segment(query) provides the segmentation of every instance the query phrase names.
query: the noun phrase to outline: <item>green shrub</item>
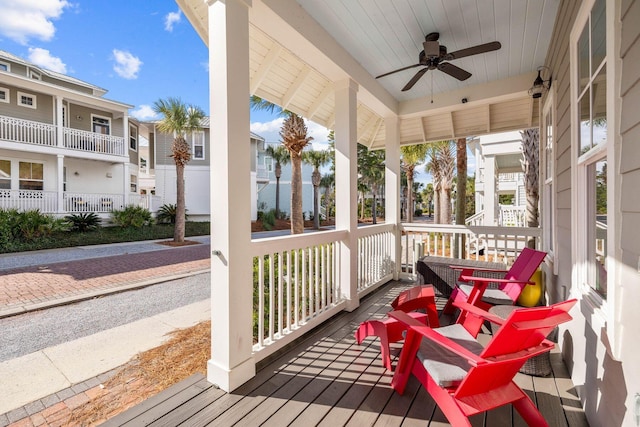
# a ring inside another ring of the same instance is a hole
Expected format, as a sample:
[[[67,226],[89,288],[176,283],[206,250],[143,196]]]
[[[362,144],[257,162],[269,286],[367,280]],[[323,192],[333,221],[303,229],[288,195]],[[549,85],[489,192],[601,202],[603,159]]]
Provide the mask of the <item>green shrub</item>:
[[[414,216],[417,217],[418,217],[422,216],[422,212],[423,213],[421,209],[416,209],[414,212]]]
[[[113,221],[115,224],[123,228],[130,228],[128,227],[139,228],[150,225],[154,222],[150,211],[142,207],[134,205],[130,205],[121,210],[115,210],[111,213]]]
[[[56,218],[51,215],[43,214],[38,210],[32,210],[21,212],[14,210],[4,211],[8,214],[3,215],[8,222],[5,223],[9,230],[3,232],[5,238],[9,236],[13,239],[19,239],[29,242],[40,238],[49,236],[55,232],[64,231],[68,228],[66,222],[62,219]]]
[[[19,216],[18,210],[14,209],[0,209],[0,246],[5,247],[9,247],[14,240],[18,237],[18,229],[17,225]]]
[[[70,230],[75,231],[84,232],[97,229],[100,225],[101,221],[97,214],[93,212],[82,213],[72,214],[65,217],[65,219],[70,225]]]
[[[158,210],[156,215],[156,219],[157,223],[170,224],[175,224],[176,220],[177,204],[163,204]],[[185,209],[185,221],[189,219]]]
[[[273,209],[263,215],[262,218],[263,225],[264,229],[268,231],[272,230],[275,225],[276,216],[275,213],[275,209]]]

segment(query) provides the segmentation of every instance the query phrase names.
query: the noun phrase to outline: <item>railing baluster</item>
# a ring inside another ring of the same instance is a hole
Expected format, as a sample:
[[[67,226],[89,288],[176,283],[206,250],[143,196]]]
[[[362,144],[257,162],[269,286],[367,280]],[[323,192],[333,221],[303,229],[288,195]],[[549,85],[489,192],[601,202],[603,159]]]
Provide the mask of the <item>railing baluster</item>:
[[[274,263],[273,254],[269,254],[269,302],[268,325],[269,331],[268,336],[270,341],[273,342],[274,338],[274,284]]]
[[[259,256],[258,259],[258,330],[258,334],[257,338],[259,346],[262,347],[264,346],[264,315],[265,317],[264,308],[264,256]]]

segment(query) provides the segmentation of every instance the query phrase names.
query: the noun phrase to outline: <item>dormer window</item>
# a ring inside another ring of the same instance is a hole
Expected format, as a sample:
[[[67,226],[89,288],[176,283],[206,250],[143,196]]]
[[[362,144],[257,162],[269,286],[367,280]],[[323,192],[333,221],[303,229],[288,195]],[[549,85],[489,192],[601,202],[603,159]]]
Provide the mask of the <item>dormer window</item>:
[[[5,62],[0,62],[0,71],[4,71],[9,72],[10,70],[10,64]]]
[[[41,80],[41,74],[35,71],[31,70],[29,74],[30,78],[38,80]]]

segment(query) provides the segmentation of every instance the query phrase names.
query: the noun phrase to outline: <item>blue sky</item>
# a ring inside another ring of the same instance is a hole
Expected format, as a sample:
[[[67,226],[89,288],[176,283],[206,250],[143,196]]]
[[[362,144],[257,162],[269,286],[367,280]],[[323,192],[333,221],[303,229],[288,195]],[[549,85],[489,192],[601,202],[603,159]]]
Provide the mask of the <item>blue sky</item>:
[[[209,115],[208,70],[208,51],[174,0],[32,0],[26,1],[0,0],[0,48],[42,67],[66,74],[108,90],[106,98],[134,105],[129,114],[142,120],[154,119],[152,108],[154,101],[171,96],[180,98],[185,102],[199,106]],[[251,130],[271,141],[278,141],[282,118],[263,112],[251,111]],[[314,139],[312,143],[315,149],[325,148],[328,131],[320,125],[309,123],[309,130]],[[419,182],[428,179],[427,175],[420,169]]]

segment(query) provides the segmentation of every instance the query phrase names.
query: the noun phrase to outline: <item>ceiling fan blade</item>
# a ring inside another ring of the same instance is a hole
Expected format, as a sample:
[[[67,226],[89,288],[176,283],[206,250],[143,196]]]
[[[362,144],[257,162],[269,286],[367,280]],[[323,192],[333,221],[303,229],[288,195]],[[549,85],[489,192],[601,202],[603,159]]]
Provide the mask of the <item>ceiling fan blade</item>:
[[[416,64],[408,66],[398,69],[382,74],[374,78],[376,78],[377,79],[383,77],[402,71],[419,66],[424,64],[417,63],[419,64]]]
[[[402,91],[406,91],[412,88],[415,84],[428,70],[428,68],[424,68],[420,70],[412,77],[412,78],[402,89]]]
[[[472,74],[463,69],[456,66],[447,62],[438,64],[437,68],[441,71],[461,81],[465,80],[472,76]]]
[[[497,41],[487,43],[471,47],[448,53],[444,59],[449,60],[457,59],[469,56],[488,52],[497,50],[501,48],[501,43]]]

